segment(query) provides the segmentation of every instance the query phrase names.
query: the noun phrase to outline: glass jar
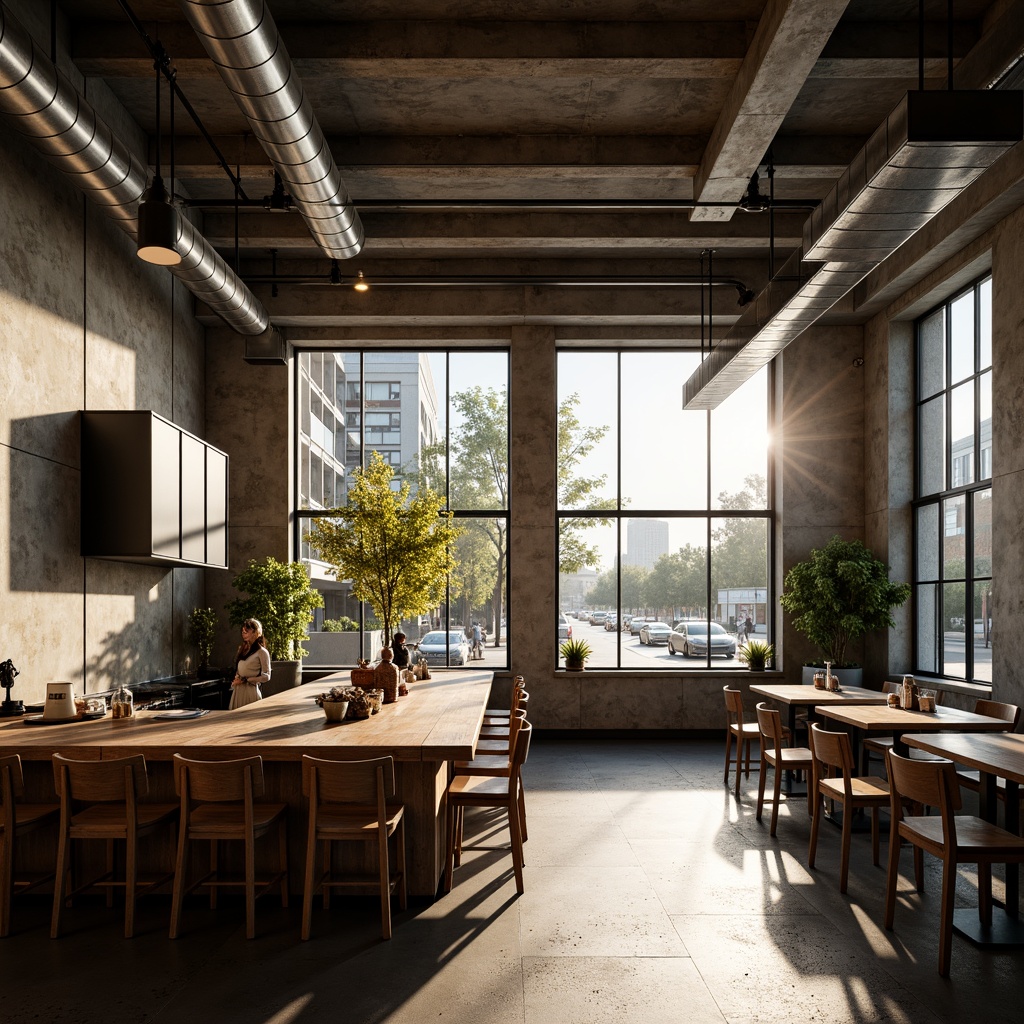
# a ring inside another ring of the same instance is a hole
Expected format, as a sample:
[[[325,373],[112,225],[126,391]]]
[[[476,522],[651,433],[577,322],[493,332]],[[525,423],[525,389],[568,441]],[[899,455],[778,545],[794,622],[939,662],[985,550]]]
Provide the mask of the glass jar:
[[[124,719],[131,718],[134,713],[134,701],[132,691],[122,685],[116,690],[111,699],[111,708],[112,718],[117,719]]]

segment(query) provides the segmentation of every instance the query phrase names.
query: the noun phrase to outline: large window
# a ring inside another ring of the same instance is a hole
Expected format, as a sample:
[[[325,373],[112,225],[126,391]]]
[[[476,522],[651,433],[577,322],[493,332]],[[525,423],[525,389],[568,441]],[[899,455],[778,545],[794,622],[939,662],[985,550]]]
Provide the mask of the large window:
[[[626,669],[736,668],[746,639],[771,640],[773,597],[769,587],[773,529],[768,472],[768,368],[761,371],[712,412],[682,410],[681,387],[699,363],[698,353],[669,351],[589,352],[571,350],[558,353],[558,510],[560,610],[568,615],[574,639],[585,638],[593,650],[588,666]],[[670,629],[644,628],[647,621],[664,623]],[[583,611],[597,613],[593,624],[580,618]]]
[[[991,683],[992,601],[991,523],[992,417],[991,277],[987,277],[964,290],[921,319],[917,325],[916,499],[914,513],[915,551],[915,662],[917,671],[969,681]]]
[[[467,637],[471,649],[474,624],[486,634],[482,663],[489,668],[507,668],[506,619],[508,520],[508,356],[506,351],[301,352],[297,355],[297,477],[295,485],[297,546],[325,603],[310,629],[308,665],[336,666],[354,664],[358,658],[375,656],[370,636],[377,625],[371,609],[352,597],[350,583],[333,578],[329,567],[303,538],[320,515],[345,505],[352,471],[367,464],[375,451],[395,470],[391,488],[429,486],[443,495],[462,532],[456,543],[457,568],[447,586],[446,599],[426,613],[400,624],[412,643],[431,636],[423,651],[433,665],[469,664],[467,650],[452,640],[459,632]]]

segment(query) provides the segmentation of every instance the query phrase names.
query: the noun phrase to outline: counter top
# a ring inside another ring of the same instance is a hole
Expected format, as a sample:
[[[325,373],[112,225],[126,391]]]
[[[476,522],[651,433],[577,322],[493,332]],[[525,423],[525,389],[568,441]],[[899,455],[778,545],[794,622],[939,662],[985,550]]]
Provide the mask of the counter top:
[[[55,752],[82,759],[110,758],[140,751],[151,760],[169,760],[175,752],[203,758],[224,759],[260,754],[266,761],[298,761],[305,752],[314,756],[337,757],[339,749],[352,759],[391,755],[398,761],[436,761],[469,759],[473,756],[494,674],[488,671],[436,671],[430,679],[411,684],[409,695],[383,707],[379,713],[366,720],[330,724],[312,698],[336,685],[349,685],[349,673],[344,671],[269,697],[235,711],[214,711],[196,720],[160,721],[143,709],[127,720],[104,719],[48,725],[27,725],[19,718],[0,721],[0,752],[19,754],[25,760],[47,760]]]

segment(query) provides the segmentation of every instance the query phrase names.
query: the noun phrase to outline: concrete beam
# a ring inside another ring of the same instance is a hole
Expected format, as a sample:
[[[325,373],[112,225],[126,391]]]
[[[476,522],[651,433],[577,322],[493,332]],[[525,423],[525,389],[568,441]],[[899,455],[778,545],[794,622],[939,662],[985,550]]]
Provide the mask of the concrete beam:
[[[740,199],[752,173],[756,170],[845,9],[848,0],[769,0],[744,62],[719,117],[694,181],[694,198],[705,202],[734,201]],[[697,208],[692,215],[695,220],[728,220],[734,212],[729,208]]]

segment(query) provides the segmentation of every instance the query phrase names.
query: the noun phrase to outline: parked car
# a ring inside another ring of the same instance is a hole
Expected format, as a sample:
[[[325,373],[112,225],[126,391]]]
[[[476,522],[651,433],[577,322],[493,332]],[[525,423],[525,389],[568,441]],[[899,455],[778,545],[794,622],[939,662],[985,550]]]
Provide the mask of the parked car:
[[[585,621],[589,622],[590,612],[589,610],[581,610],[576,613],[576,617],[578,620]]]
[[[557,619],[557,624],[558,642],[561,643],[572,638],[572,628],[564,613],[559,613]]]
[[[730,634],[719,623],[693,620],[678,622],[668,638],[668,649],[670,656],[680,652],[684,657],[697,656],[706,657],[708,653],[708,631],[710,627],[711,654],[732,658],[736,655],[736,637]]]
[[[628,631],[630,623],[633,617],[633,616],[629,614],[625,614],[620,617],[621,627],[624,631]]]
[[[631,636],[638,636],[644,624],[657,620],[652,617],[646,616],[633,616],[630,622],[629,628]]]
[[[607,617],[605,621],[604,627],[606,631],[618,631],[618,616],[611,612]]]
[[[591,613],[589,621],[591,625],[599,625],[603,626],[606,620],[608,613],[605,611],[593,611]]]
[[[644,623],[639,632],[639,636],[641,644],[654,645],[658,645],[667,643],[672,630],[667,624],[659,621],[650,621]]]
[[[418,654],[426,659],[428,665],[446,665],[461,666],[467,664],[469,659],[469,649],[464,631],[451,630],[447,632],[440,630],[435,630],[428,633],[418,644]]]

